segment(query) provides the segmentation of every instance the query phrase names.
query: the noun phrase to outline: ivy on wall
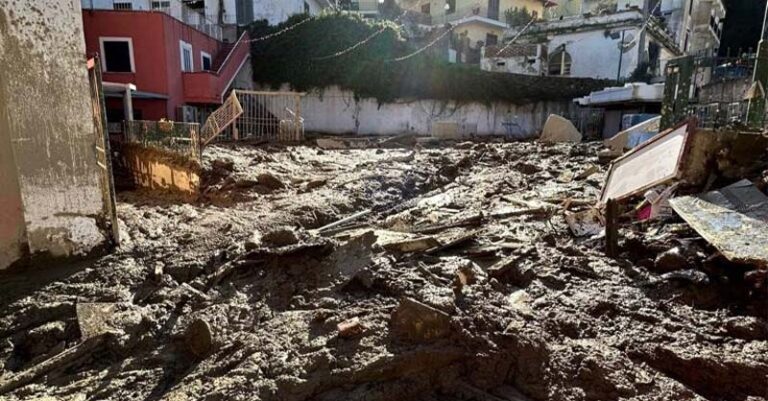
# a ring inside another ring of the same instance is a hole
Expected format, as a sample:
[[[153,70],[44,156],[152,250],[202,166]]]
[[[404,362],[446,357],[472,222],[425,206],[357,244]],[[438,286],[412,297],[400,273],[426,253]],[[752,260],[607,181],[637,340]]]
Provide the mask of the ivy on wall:
[[[404,39],[400,27],[392,21],[372,21],[353,14],[326,13],[315,17],[298,15],[275,27],[270,27],[264,22],[257,22],[248,27],[251,38],[257,38],[286,29],[308,18],[311,20],[270,39],[252,42],[252,61],[255,82],[277,89],[287,83],[296,91],[320,90],[333,85],[352,91],[360,98],[376,98],[381,104],[398,99],[432,99],[465,103],[473,102],[488,103],[499,101],[522,104],[534,101],[571,99],[608,86],[606,81],[578,78],[543,77],[482,71],[476,66],[452,64],[437,58],[433,52],[427,51],[404,61],[392,62],[393,58],[413,53],[417,48]],[[328,57],[342,52],[383,29],[381,33],[365,44],[336,57]],[[446,44],[437,43],[436,50]]]

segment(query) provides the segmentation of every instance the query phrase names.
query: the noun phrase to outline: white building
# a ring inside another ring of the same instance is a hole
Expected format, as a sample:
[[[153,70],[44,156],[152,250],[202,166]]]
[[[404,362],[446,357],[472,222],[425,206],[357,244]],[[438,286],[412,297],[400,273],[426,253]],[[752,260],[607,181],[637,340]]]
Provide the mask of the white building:
[[[726,11],[722,0],[662,0],[660,6],[660,13],[672,35],[681,49],[688,54],[695,53],[715,53],[719,48]]]
[[[646,24],[647,17],[641,8],[631,6],[615,12],[588,13],[581,16],[539,22],[530,26],[518,40],[518,44],[543,44],[547,49],[545,75],[564,76],[619,80],[642,74],[661,75],[666,61],[680,54],[673,38],[664,30],[652,23]],[[522,27],[506,31],[505,37],[509,38],[517,36]]]

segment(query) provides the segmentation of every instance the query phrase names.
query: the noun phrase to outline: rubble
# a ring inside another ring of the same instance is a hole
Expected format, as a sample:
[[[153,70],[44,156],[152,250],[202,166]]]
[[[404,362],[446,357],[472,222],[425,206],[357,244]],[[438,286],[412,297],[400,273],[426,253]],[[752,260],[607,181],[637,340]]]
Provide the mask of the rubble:
[[[391,322],[393,334],[402,340],[414,342],[429,342],[449,335],[451,318],[448,314],[410,298],[405,298],[401,300],[397,310],[393,312]]]
[[[456,146],[420,142],[417,150],[396,143],[412,143],[414,137],[402,137],[373,148],[321,149],[314,146],[209,146],[204,154],[202,199],[188,203],[139,191],[119,193],[120,231],[128,239],[114,254],[73,267],[4,278],[0,283],[3,312],[0,322],[0,399],[70,398],[74,393],[105,400],[136,399],[388,400],[443,399],[607,400],[612,399],[764,399],[763,379],[768,372],[764,269],[730,262],[675,213],[639,222],[636,209],[648,190],[623,200],[616,210],[616,257],[603,255],[603,208],[597,206],[606,172],[595,168],[600,143],[492,142]],[[576,237],[571,216],[584,214],[589,225]],[[258,177],[268,172],[284,186],[266,189]],[[697,194],[702,187],[681,187],[673,196]],[[734,182],[720,175],[710,185],[718,189]],[[763,170],[745,177],[759,182]],[[675,247],[682,258],[667,260]],[[732,175],[743,169],[729,163]]]

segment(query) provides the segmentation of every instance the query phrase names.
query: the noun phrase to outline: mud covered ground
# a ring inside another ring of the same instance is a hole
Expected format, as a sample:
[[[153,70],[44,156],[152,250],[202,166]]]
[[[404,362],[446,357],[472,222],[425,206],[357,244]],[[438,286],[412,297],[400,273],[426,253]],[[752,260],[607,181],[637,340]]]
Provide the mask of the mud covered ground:
[[[586,178],[579,176],[595,158],[597,147],[589,144],[548,146],[532,143],[465,143],[445,146],[324,150],[313,147],[212,147],[205,156],[204,196],[194,203],[137,192],[119,194],[122,247],[110,256],[66,267],[57,263],[27,273],[3,276],[0,291],[0,398],[7,400],[748,400],[768,400],[768,324],[765,298],[743,282],[743,271],[703,258],[711,249],[680,221],[649,227],[628,226],[623,230],[622,257],[615,261],[604,257],[601,240],[573,238],[562,216],[566,210],[578,210],[597,199],[606,167]],[[315,229],[370,208],[370,213],[340,229],[319,232]],[[661,273],[693,268],[706,273],[698,280],[680,280]],[[657,255],[677,246],[685,253],[676,263],[655,264]]]

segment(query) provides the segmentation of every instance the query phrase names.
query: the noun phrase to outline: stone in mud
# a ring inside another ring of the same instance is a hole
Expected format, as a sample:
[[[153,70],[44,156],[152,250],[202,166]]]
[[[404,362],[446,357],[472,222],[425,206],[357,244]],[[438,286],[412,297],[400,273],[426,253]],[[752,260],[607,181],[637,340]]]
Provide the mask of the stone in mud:
[[[396,337],[405,341],[421,343],[434,341],[434,340],[445,337],[449,334],[451,319],[449,315],[439,310],[410,298],[403,298],[391,318],[391,326],[392,332]]]
[[[662,273],[685,269],[689,267],[689,263],[679,247],[675,247],[658,255],[655,260],[654,266],[656,271]]]
[[[356,336],[362,333],[364,328],[360,322],[359,318],[356,317],[337,324],[338,333],[339,337],[346,338],[351,338]]]
[[[258,184],[262,185],[272,190],[276,190],[286,188],[282,181],[270,173],[263,173],[259,174],[257,178]]]
[[[271,231],[267,233],[262,237],[262,241],[267,244],[273,246],[280,247],[284,246],[293,245],[299,242],[299,239],[297,235],[294,230],[288,227],[282,227]]]
[[[244,244],[245,251],[251,251],[258,248],[262,246],[263,239],[262,235],[259,231],[255,231]]]
[[[185,335],[185,342],[190,352],[197,357],[202,358],[208,355],[213,348],[214,342],[213,333],[209,323],[201,319],[196,319],[187,329]]]

